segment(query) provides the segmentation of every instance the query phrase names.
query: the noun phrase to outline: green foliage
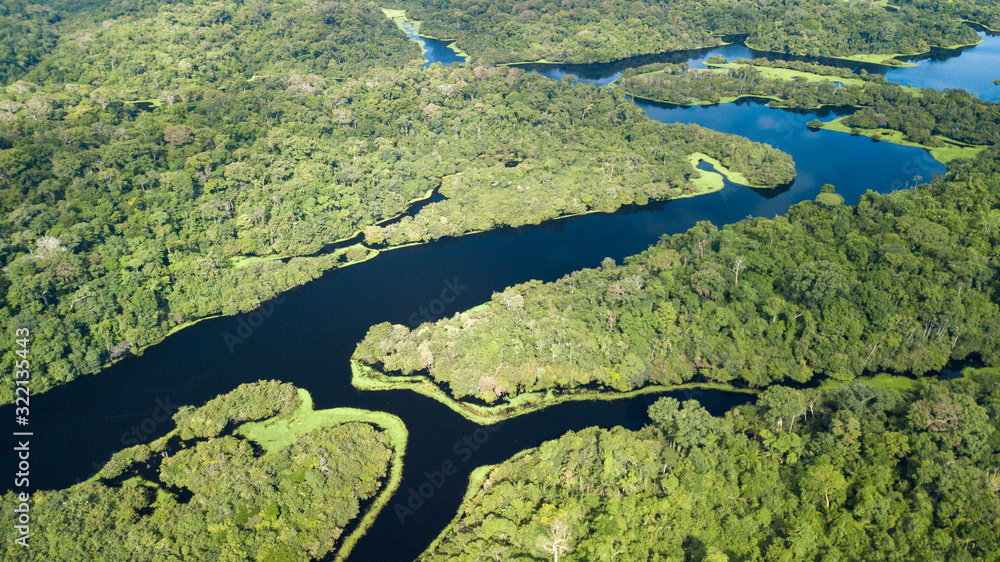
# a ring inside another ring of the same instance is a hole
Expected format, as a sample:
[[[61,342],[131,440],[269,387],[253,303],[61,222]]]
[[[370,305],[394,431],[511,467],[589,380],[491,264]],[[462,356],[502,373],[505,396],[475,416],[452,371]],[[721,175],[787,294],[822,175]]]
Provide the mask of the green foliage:
[[[978,38],[961,20],[970,18],[958,10],[942,9],[941,3],[925,0],[902,2],[897,10],[889,10],[878,3],[813,0],[780,0],[764,3],[735,0],[675,0],[666,3],[638,0],[610,3],[594,0],[565,3],[504,0],[487,4],[471,0],[404,1],[393,6],[405,9],[409,19],[421,21],[421,32],[429,36],[457,40],[460,47],[475,59],[481,58],[493,62],[549,61],[583,63],[614,60],[633,55],[717,45],[720,41],[717,35],[748,34],[747,44],[756,49],[804,55],[846,56],[858,53],[925,53],[930,47],[974,43]],[[998,10],[987,0],[970,0],[964,5],[977,4],[981,13],[988,13],[995,19]]]
[[[226,395],[216,397],[197,409],[190,406],[181,407],[174,417],[181,439],[208,438],[217,437],[225,430],[240,424],[278,416],[287,416],[296,411],[301,405],[301,399],[291,384],[274,381],[262,381],[249,386],[244,384]]]
[[[868,192],[855,207],[843,206],[835,193],[821,193],[819,202],[798,203],[784,217],[750,219],[719,229],[702,222],[685,233],[664,237],[659,244],[621,264],[575,272],[553,283],[528,282],[495,294],[491,301],[475,309],[413,329],[387,323],[374,326],[356,350],[355,359],[381,368],[388,376],[424,371],[455,398],[473,397],[493,403],[527,392],[577,389],[590,383],[604,390],[625,391],[651,384],[679,384],[700,376],[712,381],[759,387],[789,379],[804,383],[817,374],[845,382],[868,371],[888,370],[919,375],[975,354],[990,362],[1000,361],[1000,309],[997,302],[1000,235],[993,214],[1000,201],[1000,174],[995,149],[975,160],[953,165],[948,176],[910,190],[884,195]]]
[[[754,405],[742,406],[717,419],[691,400],[679,408],[675,399],[662,398],[649,409],[654,424],[639,431],[586,429],[521,453],[493,469],[477,493],[468,498],[454,522],[419,560],[546,559],[558,548],[561,560],[889,560],[998,559],[1000,512],[1000,442],[985,444],[982,437],[1000,432],[987,419],[1000,411],[1000,378],[979,375],[973,380],[929,384],[920,395],[905,399],[858,383],[821,394],[774,386]]]
[[[321,428],[297,436],[291,444],[265,454],[259,445],[238,435],[217,435],[215,422],[204,420],[286,419],[294,409],[295,388],[273,382],[247,384],[192,411],[183,411],[176,416],[179,436],[212,434],[181,442],[160,440],[152,449],[144,445],[118,452],[97,478],[60,491],[39,491],[32,496],[32,523],[44,531],[32,533],[30,550],[15,544],[12,527],[0,532],[4,539],[0,554],[5,560],[194,560],[218,561],[319,559],[339,546],[343,529],[359,516],[362,503],[375,497],[388,470],[393,448],[385,434],[366,423],[349,422]],[[2,497],[5,510],[14,500],[12,493]]]
[[[679,104],[716,103],[746,96],[773,98],[778,106],[797,108],[816,108],[827,105],[857,107],[858,111],[843,120],[846,126],[862,129],[888,129],[903,132],[905,140],[928,146],[943,146],[942,137],[974,145],[994,145],[1000,142],[1000,105],[982,100],[961,90],[914,89],[900,86],[877,74],[852,75],[848,70],[801,62],[785,63],[760,59],[739,59],[724,69],[700,70],[679,73],[657,72],[624,77],[617,83],[635,96]],[[824,78],[816,80],[768,74],[768,69],[797,70]],[[812,128],[821,128],[822,122],[813,120],[806,125]],[[837,84],[838,79],[844,80],[846,85]]]

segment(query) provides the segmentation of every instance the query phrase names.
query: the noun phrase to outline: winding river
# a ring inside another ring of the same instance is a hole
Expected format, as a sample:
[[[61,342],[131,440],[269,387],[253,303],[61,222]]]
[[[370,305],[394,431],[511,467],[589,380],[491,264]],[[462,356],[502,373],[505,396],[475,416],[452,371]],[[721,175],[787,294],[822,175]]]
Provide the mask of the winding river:
[[[646,248],[664,234],[683,231],[702,219],[721,226],[751,216],[771,217],[786,211],[792,204],[815,197],[823,183],[831,183],[852,204],[868,189],[887,192],[946,171],[924,151],[834,132],[808,130],[804,123],[818,116],[826,119],[832,112],[798,113],[747,102],[710,107],[680,108],[651,103],[639,104],[653,119],[695,123],[769,143],[793,155],[799,172],[795,182],[783,190],[754,190],[731,184],[713,194],[551,222],[533,227],[506,229],[386,252],[371,261],[327,273],[318,280],[292,290],[262,308],[249,335],[243,323],[249,316],[207,319],[176,334],[137,357],[129,357],[97,375],[87,376],[33,398],[32,482],[39,489],[63,488],[90,476],[116,451],[136,442],[148,443],[173,428],[163,411],[182,405],[198,405],[245,382],[278,378],[311,391],[317,409],[346,406],[390,412],[402,418],[410,431],[402,485],[350,556],[352,560],[410,560],[418,556],[456,513],[472,468],[501,461],[519,451],[588,426],[639,428],[647,422],[646,408],[657,396],[615,401],[569,402],[507,421],[487,432],[435,401],[410,391],[359,392],[350,385],[349,357],[370,326],[383,321],[407,324],[414,313],[438,299],[447,284],[458,286],[458,298],[440,314],[447,315],[475,306],[507,286],[533,279],[551,281],[580,268],[597,266],[605,256],[619,261]],[[975,75],[1000,67],[996,38],[987,37],[983,45],[915,67],[890,71],[893,79],[928,85],[962,70],[964,57],[988,53],[990,63],[974,62]],[[394,509],[448,460],[460,469],[402,522]],[[709,391],[672,394],[683,400],[694,396],[715,415],[749,399],[745,395]],[[613,64],[586,74],[572,67],[549,67],[542,71],[555,78],[570,72],[595,83],[614,79]],[[694,63],[716,53],[730,58],[753,55],[746,47],[734,45],[683,56]],[[455,53],[441,42],[425,39],[428,57]],[[227,343],[224,335],[240,333],[242,344]],[[13,421],[12,406],[4,406],[0,418]],[[998,92],[985,87],[976,94],[995,97]],[[11,447],[9,430],[2,445]]]

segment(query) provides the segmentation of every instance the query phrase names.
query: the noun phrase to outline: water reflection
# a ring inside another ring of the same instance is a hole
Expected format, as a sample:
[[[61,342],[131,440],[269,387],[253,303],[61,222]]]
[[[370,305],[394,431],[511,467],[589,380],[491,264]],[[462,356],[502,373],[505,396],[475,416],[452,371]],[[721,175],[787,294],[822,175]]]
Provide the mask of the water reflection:
[[[417,33],[417,27],[411,23],[405,22],[401,24],[403,29],[409,38],[421,44],[424,51],[424,57],[426,61],[423,66],[427,67],[435,62],[439,62],[444,66],[449,66],[457,62],[467,62],[467,59],[452,48],[454,41],[443,41],[422,36]]]

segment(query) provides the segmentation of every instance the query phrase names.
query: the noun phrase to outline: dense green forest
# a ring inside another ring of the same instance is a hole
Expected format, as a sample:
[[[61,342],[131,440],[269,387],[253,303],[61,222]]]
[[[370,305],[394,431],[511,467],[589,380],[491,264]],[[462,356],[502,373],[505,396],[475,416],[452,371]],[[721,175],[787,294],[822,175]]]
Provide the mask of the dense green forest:
[[[580,0],[553,3],[536,0],[487,2],[475,0],[404,1],[389,7],[406,8],[408,19],[422,21],[421,32],[432,37],[456,39],[460,47],[475,60],[481,58],[491,62],[551,61],[581,63],[604,62],[636,55],[720,44],[719,35],[745,34],[747,45],[757,49],[805,55],[845,56],[872,53],[892,54],[923,53],[933,46],[949,46],[976,43],[975,33],[961,21],[965,19],[996,21],[1000,11],[990,0],[966,0],[960,4],[966,8],[940,8],[945,3],[922,0],[901,3],[897,9],[886,8],[882,3],[865,0],[846,2],[842,0],[778,0],[766,3],[743,0],[677,0],[672,2]]]
[[[516,226],[592,210],[612,211],[621,205],[696,193],[689,153],[706,153],[760,185],[777,185],[792,180],[795,167],[787,155],[764,145],[694,126],[657,124],[622,96],[571,81],[555,82],[521,70],[482,65],[420,70],[419,49],[370,2],[318,3],[299,0],[265,3],[230,4],[200,1],[163,5],[151,15],[126,15],[91,24],[84,17],[61,26],[58,45],[0,92],[0,262],[5,267],[0,290],[0,325],[33,331],[34,390],[42,391],[158,341],[173,329],[204,317],[250,310],[277,293],[315,278],[326,269],[369,255],[363,247],[319,257],[260,261],[243,258],[304,256],[365,229],[372,243],[404,243],[510,225]],[[377,227],[438,187],[447,198],[386,229]],[[3,340],[5,369],[14,358],[10,340]],[[11,401],[11,387],[2,388],[0,403]]]
[[[855,382],[823,393],[775,386],[765,391],[755,405],[740,406],[721,417],[713,417],[694,400],[661,399],[648,409],[652,424],[639,431],[588,429],[572,433],[524,452],[492,469],[474,496],[465,503],[455,521],[419,560],[709,560],[1000,560],[1000,468],[1000,377],[980,374],[948,383],[929,383],[914,395],[901,395]]]
[[[717,69],[693,72],[686,64],[659,64],[626,70],[615,88],[597,88],[568,77],[557,81],[503,64],[534,60],[589,62],[712,45],[738,34],[754,49],[872,61],[977,41],[969,21],[1000,30],[1000,7],[995,0],[625,0],[376,2],[367,0],[6,0],[0,3],[0,330],[30,329],[31,390],[37,393],[104,367],[202,318],[248,310],[329,270],[405,245],[710,191],[691,161],[700,158],[758,188],[785,185],[797,174],[790,156],[770,146],[697,126],[654,122],[626,94],[680,103],[719,102],[746,95],[770,97],[785,107],[854,106],[844,129],[893,132],[928,148],[957,142],[987,147],[974,159],[954,159],[943,177],[914,178],[905,190],[885,195],[869,192],[850,207],[831,185],[774,219],[752,218],[721,228],[703,221],[618,264],[611,259],[548,284],[535,280],[502,290],[481,306],[414,328],[384,323],[372,326],[352,357],[383,389],[412,374],[468,405],[513,405],[533,392],[543,406],[565,395],[600,398],[659,385],[726,387],[757,395],[755,401],[715,418],[694,400],[659,399],[649,410],[650,425],[638,431],[593,428],[566,434],[492,468],[423,560],[1000,560],[1000,373],[967,368],[961,380],[923,378],[955,360],[1000,365],[1000,108],[963,91],[904,88],[875,75],[801,62],[711,60]],[[15,560],[306,560],[344,557],[399,486],[407,428],[392,414],[346,409],[314,411],[308,392],[277,381],[258,381],[173,415],[176,428],[164,437],[117,452],[93,478],[68,488],[31,494],[31,549],[15,544],[16,528],[4,525],[0,558]],[[426,35],[456,39],[471,63],[423,68],[420,51],[381,9],[404,9]],[[0,368],[11,373],[21,346],[11,337],[0,340]],[[0,503],[8,514],[22,501],[8,492]],[[14,385],[2,385],[0,405],[12,402]],[[440,200],[409,210],[436,192]]]
[[[1000,164],[996,147],[973,161],[956,161],[943,179],[886,195],[868,192],[856,206],[846,206],[829,185],[814,200],[797,204],[781,217],[748,219],[720,229],[704,221],[684,233],[663,237],[658,244],[618,266],[609,258],[599,268],[577,271],[551,284],[534,281],[508,288],[473,310],[415,328],[385,323],[373,326],[354,354],[356,360],[385,370],[388,375],[425,373],[454,397],[497,402],[531,391],[570,390],[593,384],[604,390],[626,391],[652,384],[680,384],[697,378],[758,388],[786,380],[805,382],[817,375],[847,381],[869,370],[889,370],[919,374],[938,369],[950,361],[976,356],[989,363],[1000,361],[1000,280],[996,275],[1000,257]]]
[[[913,89],[890,82],[878,74],[851,75],[849,71],[821,65],[740,59],[731,63],[717,57],[709,63],[724,64],[729,68],[697,70],[670,67],[652,72],[627,76],[616,82],[624,89],[635,96],[671,103],[686,104],[726,102],[743,96],[773,98],[778,106],[796,108],[817,108],[823,106],[852,106],[860,109],[844,120],[845,125],[862,129],[887,129],[903,132],[905,140],[927,146],[942,146],[946,143],[939,136],[974,145],[992,145],[1000,142],[1000,104],[984,101],[962,90]],[[825,79],[813,81],[812,76]]]
[[[1000,5],[991,0],[950,0],[946,2],[938,2],[934,0],[894,0],[893,4],[902,7],[918,9],[933,13],[939,13],[977,23],[994,30],[1000,30]]]
[[[44,57],[46,53],[56,45],[57,36],[52,25],[58,20],[58,16],[50,8],[34,4],[30,5],[24,0],[9,0],[0,5],[0,84],[9,84],[16,77],[22,74]]]
[[[5,524],[0,556],[7,560],[142,560],[269,561],[318,559],[338,548],[343,531],[359,516],[362,503],[376,495],[389,468],[393,445],[384,432],[366,423],[355,422],[329,425],[299,435],[292,442],[270,449],[238,433],[248,422],[290,420],[302,404],[294,386],[266,381],[242,386],[197,408],[184,407],[173,417],[178,427],[166,437],[118,452],[93,479],[60,491],[41,491],[32,495],[32,530],[30,550],[15,544],[16,530]],[[18,504],[12,492],[3,497],[4,511],[9,512]]]

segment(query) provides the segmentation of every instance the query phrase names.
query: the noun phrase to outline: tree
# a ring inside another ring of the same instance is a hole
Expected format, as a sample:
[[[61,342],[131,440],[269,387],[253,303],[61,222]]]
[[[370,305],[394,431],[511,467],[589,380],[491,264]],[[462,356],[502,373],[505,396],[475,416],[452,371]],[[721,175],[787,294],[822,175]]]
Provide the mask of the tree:
[[[735,278],[734,285],[738,287],[739,273],[741,270],[745,269],[744,262],[745,259],[742,255],[734,259],[733,265],[731,269],[735,273]]]
[[[804,492],[808,496],[822,499],[828,514],[831,512],[831,504],[838,505],[846,499],[847,482],[842,473],[825,459],[819,459],[808,468],[804,477],[800,482]]]
[[[545,551],[553,555],[553,561],[558,562],[560,554],[569,550],[569,544],[572,538],[566,523],[560,520],[553,522],[549,530],[549,535],[539,538],[539,546]]]

